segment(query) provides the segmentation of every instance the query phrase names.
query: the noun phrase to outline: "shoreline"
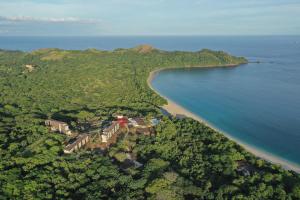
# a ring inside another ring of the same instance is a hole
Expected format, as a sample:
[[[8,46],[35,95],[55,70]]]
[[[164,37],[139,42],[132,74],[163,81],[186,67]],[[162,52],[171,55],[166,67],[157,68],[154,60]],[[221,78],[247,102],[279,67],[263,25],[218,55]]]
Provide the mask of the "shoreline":
[[[221,67],[219,68],[226,67],[236,67],[242,65],[249,64],[247,63],[242,63],[238,64],[233,64],[217,65],[213,65],[199,66],[195,66],[179,67],[174,66],[163,68],[155,69],[151,71],[150,72],[147,79],[147,83],[150,88],[156,93],[161,96],[163,95],[158,94],[154,89],[151,84],[152,80],[155,78],[156,74],[160,72],[160,71],[176,69],[185,69],[202,68],[212,68]]]
[[[285,169],[294,171],[298,173],[300,173],[300,165],[298,165],[289,161],[257,148],[243,142],[239,140],[220,130],[199,116],[190,111],[163,95],[158,92],[152,87],[151,82],[160,71],[171,69],[175,69],[175,67],[169,67],[171,68],[158,69],[151,71],[148,77],[147,82],[148,86],[157,94],[163,98],[167,101],[166,105],[161,106],[162,109],[166,111],[171,115],[173,116],[180,115],[191,118],[201,123],[202,123],[218,132],[228,138],[228,139],[233,141],[242,147],[247,151],[260,158],[270,163],[279,165]],[[225,65],[221,66],[204,66],[202,67],[201,68],[208,67],[219,67],[238,66],[236,65]],[[195,67],[193,68],[199,68],[201,67]]]

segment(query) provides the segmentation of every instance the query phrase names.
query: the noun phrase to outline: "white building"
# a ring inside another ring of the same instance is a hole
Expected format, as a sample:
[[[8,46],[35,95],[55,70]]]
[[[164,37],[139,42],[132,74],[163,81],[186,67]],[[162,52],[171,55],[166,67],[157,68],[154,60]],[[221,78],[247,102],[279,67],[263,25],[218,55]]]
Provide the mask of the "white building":
[[[132,125],[133,127],[140,128],[146,128],[148,127],[143,118],[129,118],[128,121],[129,121],[129,125]]]
[[[46,120],[45,123],[45,125],[50,127],[51,131],[58,131],[59,133],[63,133],[67,135],[71,135],[72,133],[70,129],[69,128],[68,124],[64,122],[53,120]]]
[[[102,140],[102,142],[106,143],[120,128],[119,123],[117,121],[113,121],[111,125],[103,130],[103,132],[101,136]]]
[[[64,153],[69,154],[73,152],[78,150],[89,142],[89,135],[86,134],[82,134],[81,136],[80,134],[74,142],[67,145],[64,150]]]

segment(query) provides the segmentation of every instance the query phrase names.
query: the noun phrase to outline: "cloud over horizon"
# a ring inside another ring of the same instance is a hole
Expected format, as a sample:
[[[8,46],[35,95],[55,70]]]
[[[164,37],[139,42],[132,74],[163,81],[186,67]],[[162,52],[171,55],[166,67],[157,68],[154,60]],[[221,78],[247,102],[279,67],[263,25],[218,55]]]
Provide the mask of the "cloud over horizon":
[[[0,21],[17,22],[40,22],[59,23],[76,23],[93,24],[102,22],[100,20],[92,19],[81,19],[73,17],[57,18],[49,18],[43,17],[37,18],[39,17],[21,16],[16,16],[10,17],[0,16]]]
[[[101,35],[300,35],[300,4],[299,0],[253,0],[249,1],[231,0],[226,1],[208,0],[191,0],[187,2],[178,0],[113,0],[109,1],[103,0],[12,0],[8,1],[0,1],[1,12],[0,21],[0,35],[54,35],[73,36],[90,35],[94,36]]]
[[[41,17],[19,16],[12,16],[8,17],[4,16],[0,16],[0,35],[22,35],[26,36],[35,35],[51,35],[55,36],[66,35],[91,35],[98,32],[104,32],[105,30],[101,20],[89,18],[62,17],[61,18],[51,17]]]

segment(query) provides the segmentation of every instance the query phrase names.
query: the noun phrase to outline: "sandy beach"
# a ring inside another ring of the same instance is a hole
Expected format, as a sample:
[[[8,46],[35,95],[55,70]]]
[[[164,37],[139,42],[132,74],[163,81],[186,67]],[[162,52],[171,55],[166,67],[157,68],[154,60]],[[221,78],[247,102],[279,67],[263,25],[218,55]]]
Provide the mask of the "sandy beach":
[[[217,129],[217,128],[210,124],[199,116],[195,114],[174,102],[163,95],[159,94],[152,86],[151,83],[153,79],[154,79],[156,74],[165,69],[160,69],[150,72],[147,82],[149,86],[153,91],[167,100],[167,104],[161,107],[170,114],[174,116],[182,116],[180,117],[186,116],[205,124],[215,130],[223,134],[228,138],[233,141],[237,143],[245,149],[250,152],[256,156],[274,164],[277,164],[288,170],[292,170],[298,173],[300,173],[300,166],[278,157],[270,154],[270,153],[261,150],[244,143],[239,140],[234,138],[228,134],[221,131]],[[212,66],[207,66],[210,67]]]

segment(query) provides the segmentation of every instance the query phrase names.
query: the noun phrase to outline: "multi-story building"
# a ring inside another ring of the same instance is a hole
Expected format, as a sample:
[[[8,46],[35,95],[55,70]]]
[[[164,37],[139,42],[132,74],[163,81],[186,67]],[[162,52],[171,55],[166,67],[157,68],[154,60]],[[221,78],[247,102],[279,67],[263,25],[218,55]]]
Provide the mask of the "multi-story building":
[[[103,130],[101,137],[102,138],[102,142],[106,143],[120,128],[120,126],[118,122],[117,121],[113,121],[111,125]]]
[[[68,124],[64,122],[53,120],[46,120],[45,123],[45,125],[50,127],[51,131],[57,131],[61,133],[63,133],[67,135],[71,135],[72,133],[70,129],[69,128]]]
[[[90,138],[88,134],[82,134],[78,136],[74,142],[72,142],[65,147],[64,152],[64,153],[69,154],[73,152],[78,150],[88,143]]]
[[[143,118],[139,118],[139,117],[137,118],[129,118],[128,120],[130,125],[134,126],[132,127],[141,128],[146,128],[148,127]]]

